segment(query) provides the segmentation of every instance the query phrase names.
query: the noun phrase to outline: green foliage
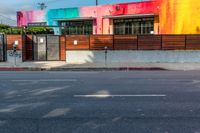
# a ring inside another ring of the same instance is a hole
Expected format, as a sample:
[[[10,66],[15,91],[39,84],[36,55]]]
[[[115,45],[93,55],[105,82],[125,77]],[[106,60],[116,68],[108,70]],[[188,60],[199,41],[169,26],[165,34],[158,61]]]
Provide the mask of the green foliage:
[[[6,25],[0,24],[0,33],[11,34],[52,34],[54,33],[52,29],[47,27],[31,27],[25,28],[11,27]]]
[[[29,27],[26,29],[26,33],[29,34],[53,34],[53,30],[49,28],[43,27]]]
[[[0,33],[11,34],[22,34],[23,33],[22,29],[13,28],[1,29],[0,27]]]
[[[9,26],[4,24],[0,24],[0,29],[9,29],[11,27]]]

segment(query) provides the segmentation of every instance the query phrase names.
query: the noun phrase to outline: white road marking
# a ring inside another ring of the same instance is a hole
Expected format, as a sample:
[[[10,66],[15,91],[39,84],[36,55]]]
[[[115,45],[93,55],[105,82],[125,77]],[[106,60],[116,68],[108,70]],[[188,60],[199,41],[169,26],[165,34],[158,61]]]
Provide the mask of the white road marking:
[[[34,80],[36,79],[33,79],[29,80],[12,80],[12,82],[59,82],[57,81],[66,82],[75,82],[78,80],[74,79],[38,79]]]
[[[59,72],[60,71],[56,72],[52,71],[53,72],[47,72],[50,74],[57,74],[60,73],[58,74],[63,73],[78,74],[99,74],[101,72],[88,71],[71,71]]]
[[[98,95],[74,95],[74,97],[78,97],[89,98],[101,98],[116,97],[165,97],[168,95],[162,94],[146,94],[142,95],[144,94],[136,95],[106,95],[100,94]]]

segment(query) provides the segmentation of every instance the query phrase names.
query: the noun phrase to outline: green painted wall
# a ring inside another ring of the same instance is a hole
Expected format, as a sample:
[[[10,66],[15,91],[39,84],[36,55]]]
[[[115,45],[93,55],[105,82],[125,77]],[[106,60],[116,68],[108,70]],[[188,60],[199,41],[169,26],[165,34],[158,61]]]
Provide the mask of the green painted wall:
[[[46,17],[48,25],[52,26],[53,25],[58,25],[57,21],[52,20],[54,19],[58,19],[71,18],[75,18],[79,17],[79,8],[63,8],[61,9],[51,9],[47,11],[47,13]]]

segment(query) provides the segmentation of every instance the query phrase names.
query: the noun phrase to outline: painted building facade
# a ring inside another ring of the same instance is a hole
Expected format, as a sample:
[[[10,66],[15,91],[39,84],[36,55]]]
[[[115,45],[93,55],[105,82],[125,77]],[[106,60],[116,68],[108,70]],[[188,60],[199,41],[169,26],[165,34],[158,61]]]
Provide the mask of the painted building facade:
[[[45,10],[25,11],[21,11],[17,12],[17,26],[38,25],[45,25],[54,27],[55,34],[114,34],[200,34],[200,4],[198,4],[198,0],[150,0],[148,1],[141,2],[123,3],[106,5],[94,6],[71,8],[53,9]]]

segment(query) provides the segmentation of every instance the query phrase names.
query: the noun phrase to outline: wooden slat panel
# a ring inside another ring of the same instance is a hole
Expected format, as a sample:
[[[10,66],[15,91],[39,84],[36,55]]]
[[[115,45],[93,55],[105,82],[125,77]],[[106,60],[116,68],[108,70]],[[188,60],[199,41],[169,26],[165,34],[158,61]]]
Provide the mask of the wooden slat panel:
[[[200,35],[187,35],[186,38],[186,49],[191,50],[200,50]]]
[[[33,60],[33,56],[32,52],[34,51],[31,50],[26,50],[26,60],[28,61],[32,61]]]
[[[106,48],[107,46],[108,50],[112,50],[113,48],[113,36],[111,35],[91,35],[90,38],[90,49],[93,50],[104,50],[105,46]]]
[[[162,38],[162,46],[163,50],[184,50],[185,48],[185,39],[186,39],[184,35],[163,35]]]
[[[141,50],[161,50],[161,36],[159,35],[139,35],[138,38],[138,49]]]
[[[26,54],[27,50],[26,52],[26,35],[23,35],[22,38],[22,61],[25,61],[27,57]]]
[[[25,38],[25,50],[26,48],[25,54],[26,58],[25,59],[30,61],[33,60],[33,36],[31,35],[26,35]]]
[[[66,38],[66,49],[69,50],[89,50],[89,36],[85,35],[67,35]],[[77,41],[77,45],[74,45],[74,41],[76,40]]]
[[[62,61],[66,61],[66,39],[65,41],[66,37],[64,36],[60,36],[60,60]]]
[[[131,35],[115,35],[114,38],[114,49],[117,50],[137,50],[137,36]]]
[[[22,50],[22,47],[23,39],[22,35],[7,35],[7,50],[12,50],[13,49],[13,45],[15,41],[19,41],[19,43],[17,47],[17,50]]]

